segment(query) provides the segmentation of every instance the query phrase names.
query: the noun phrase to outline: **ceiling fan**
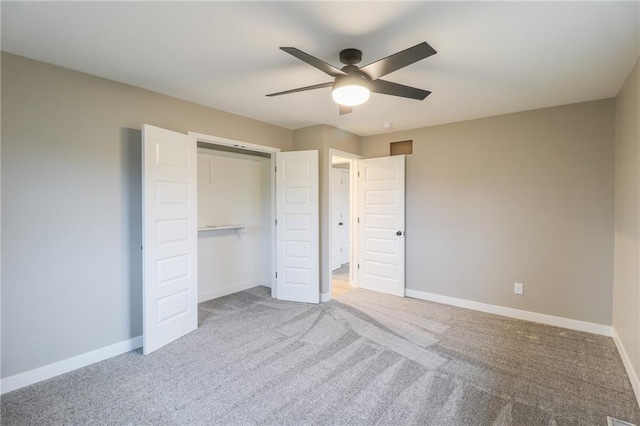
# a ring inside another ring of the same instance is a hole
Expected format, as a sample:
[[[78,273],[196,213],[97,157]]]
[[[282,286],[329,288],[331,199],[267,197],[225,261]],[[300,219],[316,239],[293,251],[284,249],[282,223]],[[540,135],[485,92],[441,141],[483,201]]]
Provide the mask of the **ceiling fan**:
[[[328,87],[332,87],[332,96],[335,102],[339,104],[340,115],[352,112],[354,106],[362,104],[368,100],[371,92],[408,98],[422,100],[432,92],[380,79],[383,76],[433,55],[437,53],[428,43],[423,42],[414,46],[369,64],[361,68],[356,65],[362,60],[362,53],[359,49],[350,48],[342,50],[339,55],[340,62],[346,65],[341,70],[294,47],[279,47],[284,51],[333,77],[334,81],[265,95],[270,97]]]

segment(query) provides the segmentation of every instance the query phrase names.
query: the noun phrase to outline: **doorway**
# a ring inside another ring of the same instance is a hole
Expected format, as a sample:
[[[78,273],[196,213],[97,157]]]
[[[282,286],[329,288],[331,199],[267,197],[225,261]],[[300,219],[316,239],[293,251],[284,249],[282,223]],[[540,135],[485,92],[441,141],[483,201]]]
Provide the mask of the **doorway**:
[[[337,297],[351,290],[357,286],[356,274],[352,265],[356,265],[357,253],[356,233],[357,227],[353,225],[356,218],[356,180],[353,173],[356,168],[356,160],[362,157],[336,150],[330,148],[329,191],[329,219],[331,224],[329,232],[329,246],[330,254],[329,271],[330,282],[329,299]]]
[[[350,215],[350,164],[348,160],[336,156],[332,159],[331,178],[331,222],[332,244],[331,248],[332,286],[332,296],[336,297],[348,291],[352,288],[350,284],[349,276],[350,268],[350,223],[349,219]]]
[[[197,207],[198,239],[197,262],[198,285],[197,294],[199,303],[258,286],[272,287],[272,279],[275,274],[272,263],[271,249],[274,239],[272,221],[272,184],[271,155],[249,150],[230,150],[223,146],[199,142],[197,150]]]

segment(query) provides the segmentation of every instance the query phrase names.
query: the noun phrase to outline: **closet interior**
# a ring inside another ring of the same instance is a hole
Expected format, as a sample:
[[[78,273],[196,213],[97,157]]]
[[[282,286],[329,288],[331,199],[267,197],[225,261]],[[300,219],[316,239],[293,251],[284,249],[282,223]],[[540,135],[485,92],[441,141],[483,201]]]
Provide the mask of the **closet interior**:
[[[274,264],[272,247],[274,243],[272,194],[273,176],[271,154],[206,143],[198,142],[197,154],[198,218],[198,303],[260,285],[271,287]]]

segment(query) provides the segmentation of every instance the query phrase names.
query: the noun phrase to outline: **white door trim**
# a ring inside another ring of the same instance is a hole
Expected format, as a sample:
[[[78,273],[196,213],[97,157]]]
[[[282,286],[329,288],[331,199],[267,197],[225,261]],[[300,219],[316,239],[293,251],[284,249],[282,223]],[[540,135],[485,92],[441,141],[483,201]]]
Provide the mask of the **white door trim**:
[[[349,257],[350,261],[350,284],[353,286],[358,286],[357,277],[355,271],[358,259],[357,254],[358,250],[357,219],[357,179],[355,179],[356,164],[358,159],[363,159],[361,155],[354,154],[331,148],[329,148],[329,160],[326,165],[325,176],[329,176],[328,183],[328,211],[330,216],[332,209],[332,202],[331,198],[332,188],[331,172],[333,156],[344,158],[348,160],[350,165],[350,219],[350,236],[351,248]],[[323,235],[328,241],[328,251],[322,255],[328,256],[327,266],[325,272],[329,278],[329,287],[328,292],[322,294],[322,302],[332,300],[332,278],[331,257],[332,237],[331,226],[327,226]]]
[[[195,138],[199,142],[210,143],[234,148],[266,153],[273,153],[280,152],[281,149],[273,147],[250,143],[242,141],[204,134],[190,131],[186,134]]]
[[[270,221],[271,225],[271,275],[270,279],[271,287],[271,298],[277,298],[277,281],[276,277],[277,265],[277,238],[276,219],[277,215],[276,200],[276,153],[271,154],[270,166],[273,171],[271,175],[270,187],[271,195],[271,217]]]

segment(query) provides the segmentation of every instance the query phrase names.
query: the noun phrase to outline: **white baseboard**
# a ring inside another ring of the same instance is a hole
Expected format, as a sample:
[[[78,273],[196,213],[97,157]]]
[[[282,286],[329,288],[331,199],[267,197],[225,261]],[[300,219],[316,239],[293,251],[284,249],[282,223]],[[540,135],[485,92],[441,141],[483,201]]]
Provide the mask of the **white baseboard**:
[[[121,354],[134,350],[142,346],[142,335],[137,337],[108,346],[41,367],[11,376],[4,378],[0,381],[0,394],[6,393],[72,371]]]
[[[435,302],[503,316],[555,326],[580,331],[612,337],[613,335],[613,329],[611,326],[598,324],[533,312],[478,302],[430,293],[411,289],[406,289],[406,296],[413,298]]]
[[[622,342],[614,327],[613,329],[613,339],[615,343],[624,365],[626,371],[629,378],[637,400],[640,406],[640,380],[630,360]]]
[[[221,297],[242,291],[255,287],[260,286],[270,287],[269,283],[261,281],[249,281],[241,283],[232,285],[224,286],[224,287],[208,291],[198,291],[198,303],[200,303],[213,299]]]
[[[330,292],[326,292],[328,293],[321,293],[320,296],[320,301],[321,303],[325,303],[331,300],[332,300],[332,296]]]

